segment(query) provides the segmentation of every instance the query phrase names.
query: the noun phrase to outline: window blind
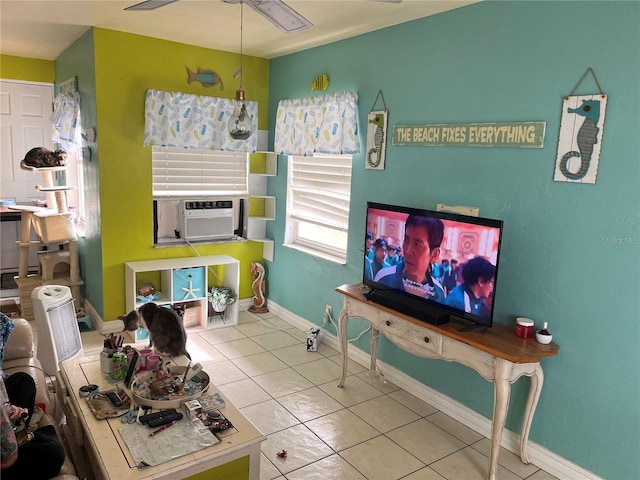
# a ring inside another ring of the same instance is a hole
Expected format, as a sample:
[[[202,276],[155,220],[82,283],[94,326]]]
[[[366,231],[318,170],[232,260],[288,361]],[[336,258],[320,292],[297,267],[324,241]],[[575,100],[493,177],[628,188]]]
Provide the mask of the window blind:
[[[352,166],[351,155],[331,156],[319,156],[291,156],[289,187],[290,199],[288,216],[296,220],[307,222],[328,227],[335,230],[344,232],[348,231],[351,175]]]
[[[152,147],[152,170],[153,194],[154,198],[165,197],[181,197],[197,195],[218,196],[248,196],[248,154],[164,147]]]

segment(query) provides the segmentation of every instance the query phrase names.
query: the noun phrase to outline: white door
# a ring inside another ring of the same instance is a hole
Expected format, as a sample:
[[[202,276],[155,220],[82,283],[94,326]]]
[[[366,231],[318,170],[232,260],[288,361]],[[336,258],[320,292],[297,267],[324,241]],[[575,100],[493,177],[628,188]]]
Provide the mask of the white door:
[[[43,194],[35,190],[35,185],[41,182],[40,176],[21,169],[19,164],[29,150],[35,147],[45,147],[49,149],[53,149],[51,138],[51,118],[53,101],[53,84],[23,82],[2,80],[0,86],[0,198],[5,199],[14,199],[18,203],[31,203],[33,199],[45,198]]]
[[[0,198],[30,205],[34,199],[44,199],[44,194],[36,190],[35,186],[42,181],[39,175],[20,169],[20,162],[31,148],[42,147],[53,149],[50,117],[52,113],[53,97],[53,84],[0,80]],[[18,250],[14,243],[19,233],[19,222],[0,222],[1,249],[0,268],[4,270],[18,268]],[[38,266],[36,249],[30,249],[29,266]]]

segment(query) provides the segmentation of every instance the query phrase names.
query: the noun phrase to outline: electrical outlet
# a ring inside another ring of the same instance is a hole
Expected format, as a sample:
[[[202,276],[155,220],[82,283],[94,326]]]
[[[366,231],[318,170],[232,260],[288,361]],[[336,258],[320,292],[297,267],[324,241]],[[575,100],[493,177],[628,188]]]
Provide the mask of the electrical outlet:
[[[325,311],[323,317],[323,327],[331,322],[332,316],[332,306],[328,303],[325,308]]]

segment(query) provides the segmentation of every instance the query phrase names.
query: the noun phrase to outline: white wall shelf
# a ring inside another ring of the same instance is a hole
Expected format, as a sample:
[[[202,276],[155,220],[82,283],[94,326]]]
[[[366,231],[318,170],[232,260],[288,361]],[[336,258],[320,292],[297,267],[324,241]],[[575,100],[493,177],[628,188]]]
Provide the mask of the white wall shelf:
[[[162,295],[154,302],[160,305],[175,307],[183,306],[193,310],[197,317],[196,325],[208,329],[238,324],[238,302],[228,305],[224,315],[214,315],[208,318],[208,304],[206,293],[213,286],[227,286],[238,296],[240,283],[239,270],[239,260],[227,255],[208,256],[154,260],[125,263],[125,299],[127,312],[137,309],[145,303],[138,300],[138,288],[142,283],[151,282]],[[183,288],[193,290],[192,294]]]
[[[276,197],[266,195],[267,191],[267,181],[268,177],[277,175],[277,159],[278,155],[273,152],[259,152],[250,155],[249,198],[248,215],[247,238],[253,241],[258,241],[263,243],[263,258],[273,262],[274,243],[273,240],[266,237],[266,221],[273,220],[276,218]]]

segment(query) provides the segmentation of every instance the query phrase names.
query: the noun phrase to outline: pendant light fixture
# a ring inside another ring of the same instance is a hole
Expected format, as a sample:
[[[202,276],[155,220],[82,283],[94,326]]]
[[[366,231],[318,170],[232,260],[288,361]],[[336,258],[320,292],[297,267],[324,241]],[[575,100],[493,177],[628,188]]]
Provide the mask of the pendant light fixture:
[[[229,135],[235,140],[246,140],[253,134],[252,129],[251,120],[247,112],[245,97],[245,93],[242,87],[243,73],[243,6],[244,2],[241,1],[240,48],[240,88],[236,92],[234,104],[234,110],[228,123]]]

